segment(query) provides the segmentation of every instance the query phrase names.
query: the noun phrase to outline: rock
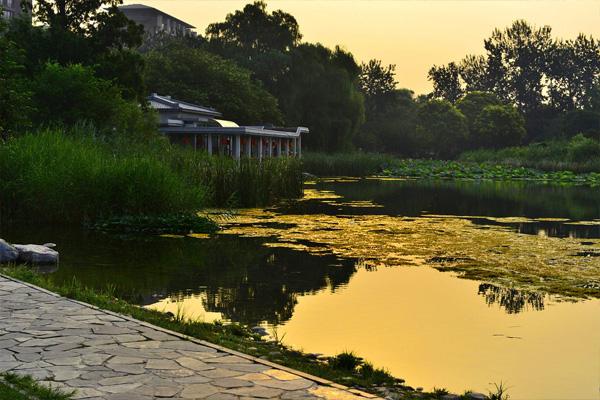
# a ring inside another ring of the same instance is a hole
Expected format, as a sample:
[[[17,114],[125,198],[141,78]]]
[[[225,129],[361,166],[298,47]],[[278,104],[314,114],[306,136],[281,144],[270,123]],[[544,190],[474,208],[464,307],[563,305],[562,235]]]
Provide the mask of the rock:
[[[54,248],[57,246],[55,243],[50,242],[48,243],[44,243],[43,246],[53,249]]]
[[[4,240],[0,238],[0,263],[11,263],[16,261],[18,257],[18,252],[16,248],[8,243]]]
[[[265,328],[260,326],[254,326],[256,327],[252,327],[251,330],[252,332],[261,336],[268,336],[268,334]]]
[[[59,259],[59,253],[51,248],[40,245],[28,244],[26,245],[14,245],[14,246],[18,252],[18,262],[24,262],[34,264],[54,264],[58,263]]]

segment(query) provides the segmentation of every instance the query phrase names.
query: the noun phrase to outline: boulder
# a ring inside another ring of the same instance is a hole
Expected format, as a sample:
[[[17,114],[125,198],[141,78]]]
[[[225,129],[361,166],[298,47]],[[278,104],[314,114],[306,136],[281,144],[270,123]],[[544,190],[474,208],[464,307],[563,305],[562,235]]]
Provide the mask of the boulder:
[[[18,256],[18,252],[16,248],[8,243],[4,240],[0,238],[0,263],[9,263],[16,262]]]
[[[14,246],[18,252],[18,261],[21,262],[33,264],[54,264],[58,263],[59,259],[59,253],[51,248],[40,245],[28,244],[26,245],[14,245]]]

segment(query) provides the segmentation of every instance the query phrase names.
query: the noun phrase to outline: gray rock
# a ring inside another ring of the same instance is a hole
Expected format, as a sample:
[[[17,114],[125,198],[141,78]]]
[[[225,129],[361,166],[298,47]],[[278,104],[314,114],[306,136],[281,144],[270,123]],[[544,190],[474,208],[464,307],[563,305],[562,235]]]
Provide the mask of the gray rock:
[[[475,400],[485,400],[489,398],[484,394],[475,392],[474,392],[472,392],[468,394],[468,398]]]
[[[59,253],[51,248],[45,246],[30,244],[25,245],[14,245],[14,246],[18,252],[18,261],[23,262],[34,264],[54,264],[58,263],[59,259]]]
[[[0,263],[9,263],[16,262],[19,254],[16,248],[8,243],[4,240],[0,238]]]

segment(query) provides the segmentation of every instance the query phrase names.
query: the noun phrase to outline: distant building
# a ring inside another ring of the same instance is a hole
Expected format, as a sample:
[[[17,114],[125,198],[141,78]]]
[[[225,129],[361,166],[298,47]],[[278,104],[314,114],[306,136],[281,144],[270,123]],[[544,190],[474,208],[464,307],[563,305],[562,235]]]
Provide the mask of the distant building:
[[[221,119],[221,113],[214,109],[174,99],[169,96],[163,96],[153,93],[148,99],[150,107],[156,110],[160,116],[159,130],[168,137],[171,142],[192,147],[197,150],[203,150],[211,154],[227,155],[237,159],[243,156],[260,158],[273,157],[301,157],[301,135],[309,133],[308,128],[303,127],[285,128],[265,126],[239,126],[234,122]]]
[[[155,8],[141,4],[122,5],[118,8],[124,13],[126,17],[135,22],[144,26],[145,33],[151,35],[159,33],[164,33],[176,36],[191,36],[196,34],[192,31],[195,27],[177,18]]]
[[[25,1],[21,0],[0,0],[0,8],[2,9],[1,16],[8,19],[17,17],[23,14],[22,5]],[[30,13],[24,13],[28,15]]]

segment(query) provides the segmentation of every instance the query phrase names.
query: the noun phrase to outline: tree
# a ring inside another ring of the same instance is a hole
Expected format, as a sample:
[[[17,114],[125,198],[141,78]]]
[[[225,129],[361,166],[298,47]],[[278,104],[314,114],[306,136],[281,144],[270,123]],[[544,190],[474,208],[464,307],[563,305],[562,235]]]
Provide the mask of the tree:
[[[47,62],[57,62],[64,66],[75,64],[93,66],[100,77],[113,81],[122,88],[124,96],[142,101],[147,96],[141,77],[143,66],[141,56],[134,50],[142,44],[143,27],[128,19],[118,8],[122,0],[40,0],[34,2],[33,17],[44,25],[31,26],[31,23],[16,22],[11,25],[9,35],[26,53],[28,71],[33,75],[44,67]]]
[[[466,118],[469,130],[469,145],[476,146],[480,144],[478,138],[481,138],[481,133],[477,131],[475,123],[484,108],[490,105],[501,105],[502,103],[496,95],[488,92],[475,91],[468,93],[456,103],[456,107],[461,111]]]
[[[456,156],[463,148],[468,132],[467,124],[465,116],[447,100],[441,100],[433,99],[420,105],[417,114],[417,120],[416,133],[426,152],[432,155],[446,158]]]
[[[312,132],[303,139],[303,144],[314,150],[335,151],[351,149],[353,140],[364,120],[364,99],[358,88],[358,64],[350,62],[349,54],[338,48],[333,51],[320,45],[303,44],[292,50],[289,70],[282,79],[278,96],[287,123],[293,125],[307,125]]]
[[[25,74],[24,58],[21,50],[10,40],[5,35],[5,27],[4,23],[0,18],[0,139],[6,139],[20,130],[25,129],[30,126],[30,117],[33,110],[30,104],[31,92]]]
[[[227,117],[243,124],[282,123],[282,116],[275,98],[262,87],[261,83],[252,79],[250,71],[238,66],[234,63],[199,48],[190,48],[182,44],[172,42],[163,48],[151,51],[145,55],[146,67],[145,79],[147,85],[151,92],[168,94],[186,101],[203,104],[217,108]]]
[[[253,53],[264,53],[273,50],[285,52],[298,45],[302,37],[297,21],[291,14],[278,10],[269,14],[266,9],[267,5],[262,1],[256,1],[251,4],[247,4],[243,9],[227,15],[224,22],[210,24],[207,28],[206,34],[209,41],[215,41],[234,45],[244,51],[249,55]]]
[[[473,125],[474,129],[473,135],[478,135],[473,138],[475,143],[483,147],[498,148],[513,146],[520,144],[526,133],[525,126],[525,122],[523,117],[516,108],[506,105],[496,105],[492,104],[484,107],[477,117]]]
[[[454,62],[450,62],[447,66],[433,66],[428,73],[428,79],[433,82],[433,87],[434,89],[432,94],[434,98],[447,100],[451,103],[455,103],[462,95],[463,91],[460,80],[460,69]]]
[[[363,63],[360,68],[359,83],[362,92],[365,97],[365,105],[368,117],[373,114],[380,112],[384,112],[389,106],[394,97],[394,92],[397,83],[395,79],[395,65],[391,64],[387,66],[383,66],[380,60],[372,59],[367,64]]]
[[[527,113],[540,108],[546,98],[544,91],[544,81],[548,71],[548,58],[554,50],[555,45],[551,35],[551,29],[548,25],[540,28],[533,27],[523,20],[518,20],[503,31],[496,29],[489,38],[483,42],[488,56],[488,63],[497,66],[492,71],[490,78],[495,82],[495,87],[504,87],[501,93],[497,93],[502,98],[515,104],[522,112]]]
[[[369,118],[361,128],[359,133],[356,138],[355,143],[362,149],[373,151],[380,151],[397,154],[405,156],[417,156],[420,149],[419,139],[416,135],[416,125],[417,103],[414,98],[414,93],[407,89],[397,89],[392,92],[390,98],[389,105],[384,113],[378,114],[378,118]]]
[[[82,122],[89,122],[104,133],[111,134],[115,131],[133,136],[141,136],[155,131],[156,121],[151,121],[152,116],[147,116],[136,103],[123,99],[120,89],[109,81],[96,77],[92,68],[79,65],[72,65],[64,67],[56,63],[48,63],[34,80],[32,100],[36,110],[34,122],[40,125],[55,124],[70,126]]]

